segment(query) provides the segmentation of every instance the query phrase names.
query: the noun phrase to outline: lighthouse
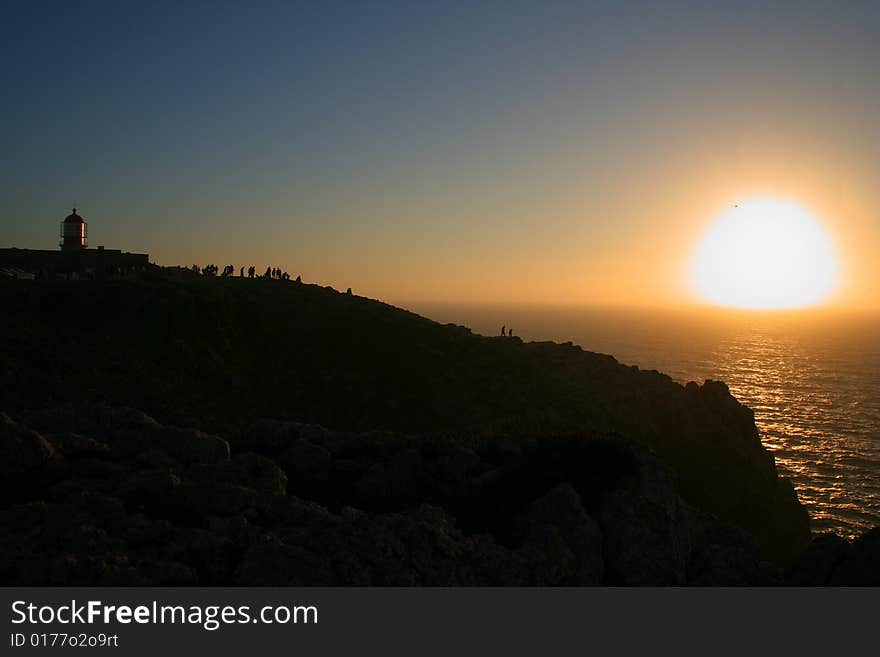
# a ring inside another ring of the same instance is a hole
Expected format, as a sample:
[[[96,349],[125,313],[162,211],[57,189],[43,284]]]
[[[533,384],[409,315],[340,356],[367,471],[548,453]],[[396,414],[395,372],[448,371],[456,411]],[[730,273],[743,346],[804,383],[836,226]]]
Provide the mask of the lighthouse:
[[[76,208],[73,208],[72,213],[65,218],[60,227],[60,235],[62,239],[60,244],[62,251],[76,251],[85,249],[87,246],[86,240],[87,236],[87,224],[83,217],[77,214]]]
[[[46,250],[11,248],[0,248],[0,278],[12,277],[19,279],[30,278],[63,278],[67,280],[89,279],[130,274],[146,270],[151,267],[148,254],[123,252],[117,249],[106,249],[102,246],[92,249],[87,248],[87,221],[74,210],[60,223],[60,250]]]

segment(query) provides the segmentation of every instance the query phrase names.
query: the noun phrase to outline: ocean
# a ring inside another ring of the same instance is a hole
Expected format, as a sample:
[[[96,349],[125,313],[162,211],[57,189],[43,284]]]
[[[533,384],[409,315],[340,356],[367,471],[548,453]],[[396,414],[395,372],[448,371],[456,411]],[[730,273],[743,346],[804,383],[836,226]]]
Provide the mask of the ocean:
[[[779,471],[792,480],[802,503],[809,509],[813,532],[834,531],[850,537],[880,523],[880,314],[797,312],[745,312],[677,310],[671,311],[527,307],[485,307],[411,303],[404,306],[439,322],[462,324],[483,335],[497,335],[505,324],[524,340],[572,341],[590,351],[610,354],[622,363],[662,371],[680,383],[713,379],[725,381],[739,401],[753,409],[763,444],[773,452]]]

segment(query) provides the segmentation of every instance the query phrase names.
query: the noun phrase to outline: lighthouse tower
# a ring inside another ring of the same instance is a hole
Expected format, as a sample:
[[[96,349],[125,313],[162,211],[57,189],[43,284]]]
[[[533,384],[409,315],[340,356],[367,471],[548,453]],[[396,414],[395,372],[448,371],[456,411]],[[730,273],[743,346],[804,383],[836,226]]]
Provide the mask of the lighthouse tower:
[[[68,215],[61,224],[60,231],[60,235],[62,239],[60,246],[63,251],[74,251],[86,249],[87,245],[86,241],[87,235],[87,224],[83,217],[77,214],[77,209],[73,207],[72,214]]]

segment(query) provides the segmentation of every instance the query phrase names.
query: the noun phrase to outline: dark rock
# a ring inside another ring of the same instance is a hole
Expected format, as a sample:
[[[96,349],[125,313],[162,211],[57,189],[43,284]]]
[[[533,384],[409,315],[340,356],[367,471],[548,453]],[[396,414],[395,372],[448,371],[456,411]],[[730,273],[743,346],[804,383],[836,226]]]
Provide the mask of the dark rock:
[[[122,482],[116,490],[116,494],[128,504],[137,507],[149,507],[159,509],[173,509],[177,498],[175,494],[181,482],[179,476],[167,469],[157,469],[137,472]]]
[[[327,483],[332,463],[332,454],[326,449],[303,438],[298,440],[281,454],[279,458],[280,465],[284,468],[297,490],[303,489],[308,490],[316,486],[320,487]]]
[[[692,546],[687,567],[687,584],[702,586],[751,586],[760,582],[763,578],[759,556],[759,548],[751,535],[736,526],[721,522],[716,518],[701,513],[694,509],[690,509],[691,519],[689,523],[692,530],[691,539]]]
[[[141,566],[142,571],[148,578],[152,586],[183,586],[197,584],[198,576],[194,569],[180,562],[159,560],[161,561],[150,561],[144,562]]]
[[[360,499],[378,509],[391,509],[412,506],[418,498],[422,479],[425,472],[425,463],[418,449],[406,447],[375,463],[361,476],[356,485],[356,491]]]
[[[614,585],[680,585],[685,583],[690,547],[690,526],[688,513],[675,488],[672,472],[648,453],[640,452],[637,474],[627,487],[610,491],[602,497],[598,518],[604,542],[605,570],[605,582]]]
[[[13,505],[7,508],[0,510],[0,526],[9,529],[13,529],[24,530],[42,526],[46,521],[48,517],[48,506],[46,502],[42,501],[36,501],[23,504]]]
[[[66,435],[72,433],[86,436],[97,442],[107,443],[113,452],[122,458],[129,459],[141,454],[161,450],[180,463],[213,463],[229,460],[229,446],[226,441],[216,436],[192,429],[185,429],[161,425],[143,412],[129,408],[113,408],[98,404],[69,404],[64,406],[26,414],[27,422],[50,434]],[[156,455],[150,457],[155,464]]]
[[[326,584],[335,580],[331,570],[326,562],[316,553],[299,546],[277,542],[251,546],[244,555],[234,574],[234,579],[238,584],[252,586],[297,586]]]
[[[71,433],[59,438],[60,441],[59,448],[67,458],[98,457],[106,456],[109,452],[109,446],[105,443],[99,441],[93,438],[84,436],[75,433]]]
[[[66,502],[87,512],[93,517],[99,526],[114,530],[123,528],[127,525],[128,513],[121,499],[98,492],[83,490],[67,498]]]
[[[50,443],[42,436],[35,431],[19,425],[4,414],[0,414],[0,477],[5,483],[26,476],[42,466],[53,456],[54,450]]]
[[[228,461],[230,457],[229,444],[223,439],[197,430],[172,427],[161,427],[151,420],[137,427],[115,430],[112,435],[112,448],[129,455],[141,454],[157,448],[164,451],[173,459],[183,464],[198,463],[217,463]]]
[[[213,534],[230,539],[235,539],[249,528],[249,523],[247,518],[242,514],[231,516],[210,516],[208,519],[208,530]]]
[[[213,464],[202,464],[191,467],[187,472],[187,476],[198,482],[207,482],[233,484],[250,488],[275,495],[285,495],[287,491],[287,476],[281,468],[268,458],[252,453],[246,453],[238,455],[230,461]]]
[[[831,576],[830,583],[836,586],[880,586],[880,527],[875,527],[854,539],[846,557],[835,570]]]
[[[597,523],[585,512],[578,494],[570,484],[565,483],[557,486],[540,499],[531,503],[518,518],[525,537],[525,550],[530,550],[537,555],[539,561],[561,567],[570,555],[572,565],[570,574],[563,569],[558,573],[538,578],[540,584],[553,581],[578,585],[597,585],[602,583],[604,570],[602,533]]]
[[[206,518],[210,516],[231,516],[245,513],[259,506],[259,493],[254,489],[234,484],[218,482],[186,482],[181,487],[177,499],[178,511],[188,523],[198,523],[200,518]]]
[[[433,458],[433,468],[437,475],[445,480],[464,481],[470,473],[476,469],[480,462],[480,457],[471,449],[455,445],[438,448]]]
[[[384,473],[385,477],[385,493],[389,498],[406,500],[415,499],[418,494],[418,486],[424,470],[424,463],[420,451],[415,448],[406,448],[395,453],[385,461]]]
[[[798,586],[822,586],[830,584],[835,573],[839,567],[847,558],[850,552],[850,541],[834,533],[824,533],[815,537],[795,562],[787,574],[786,579],[787,584]]]
[[[298,424],[294,423],[267,419],[261,419],[250,426],[236,442],[236,449],[255,452],[272,457],[278,456],[292,445],[299,437]]]
[[[120,534],[122,538],[130,547],[135,548],[143,546],[155,546],[165,544],[172,530],[172,523],[166,519],[153,519],[142,513],[133,513],[128,515]]]
[[[178,527],[173,529],[169,537],[164,553],[170,560],[186,564],[198,575],[194,579],[205,583],[226,582],[231,580],[233,563],[227,551],[227,540],[204,529],[188,527]]]

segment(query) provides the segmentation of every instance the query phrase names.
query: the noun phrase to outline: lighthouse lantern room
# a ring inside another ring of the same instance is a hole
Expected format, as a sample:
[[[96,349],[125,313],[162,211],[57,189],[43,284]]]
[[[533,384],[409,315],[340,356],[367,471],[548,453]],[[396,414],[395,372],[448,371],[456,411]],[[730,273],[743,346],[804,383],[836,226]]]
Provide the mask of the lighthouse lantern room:
[[[87,237],[87,224],[83,217],[77,214],[76,208],[73,208],[72,213],[65,218],[60,227],[60,235],[62,239],[60,245],[62,250],[66,251],[71,250],[81,250],[87,247],[86,239]]]

